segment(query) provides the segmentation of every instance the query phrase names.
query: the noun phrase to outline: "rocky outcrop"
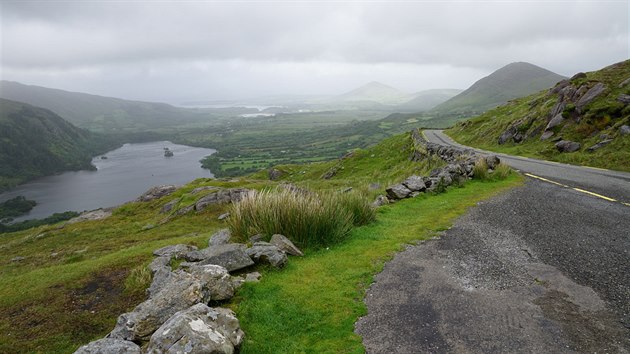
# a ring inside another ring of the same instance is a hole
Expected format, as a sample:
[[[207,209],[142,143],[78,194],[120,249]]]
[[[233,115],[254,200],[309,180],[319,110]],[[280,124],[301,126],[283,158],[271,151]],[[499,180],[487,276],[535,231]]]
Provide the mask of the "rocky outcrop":
[[[558,150],[558,151],[567,153],[571,152],[575,152],[581,148],[581,144],[576,142],[565,140],[561,140],[555,144],[555,146]]]
[[[130,341],[113,338],[104,338],[92,342],[79,348],[74,354],[141,354],[142,352],[140,347],[136,344]]]
[[[194,210],[199,211],[203,210],[210,205],[219,204],[231,203],[240,201],[244,196],[251,192],[250,190],[242,188],[229,188],[227,189],[222,189],[215,192],[209,194],[199,199],[195,204]]]
[[[155,186],[151,188],[139,197],[138,197],[137,201],[142,202],[146,202],[154,200],[165,196],[173,193],[177,188],[175,185],[158,185],[160,186]]]
[[[283,251],[276,246],[267,242],[262,241],[254,243],[252,247],[246,250],[247,255],[256,263],[268,264],[276,268],[283,268],[286,264],[288,259],[284,251]]]
[[[85,212],[76,217],[72,218],[65,223],[68,224],[73,224],[78,222],[89,221],[102,220],[107,218],[112,215],[112,208],[107,208],[103,209],[98,209],[91,211]]]
[[[613,141],[612,139],[606,139],[608,140],[603,140],[593,145],[588,148],[587,149],[588,152],[593,152],[607,145]]]
[[[401,183],[400,184],[396,184],[391,186],[387,188],[386,189],[387,196],[392,200],[401,199],[407,198],[413,192],[410,190],[405,186]]]
[[[181,258],[187,253],[194,250],[199,249],[195,246],[188,245],[182,244],[166,246],[157,250],[153,251],[153,255],[159,257],[166,257],[170,258],[173,257],[177,258]]]
[[[152,335],[147,348],[147,353],[223,353],[230,354],[236,352],[244,337],[238,320],[231,310],[222,308],[211,308],[204,304],[197,304],[189,308],[178,312],[169,319]]]
[[[268,176],[270,180],[274,181],[280,179],[283,175],[284,174],[282,171],[275,168],[271,168],[268,172]]]
[[[579,98],[575,104],[576,108],[578,112],[582,112],[583,108],[593,101],[597,97],[603,93],[606,89],[606,87],[603,83],[599,82],[589,89],[584,95]]]
[[[181,198],[176,198],[165,204],[164,204],[160,210],[160,213],[167,214],[165,213],[170,213],[181,200]]]
[[[287,254],[295,256],[304,256],[303,252],[297,247],[288,238],[283,235],[279,234],[273,234],[269,242],[274,245],[279,249]]]
[[[558,126],[564,122],[564,118],[561,113],[560,113],[556,115],[550,120],[545,128],[545,131],[547,131],[554,128],[554,127]]]

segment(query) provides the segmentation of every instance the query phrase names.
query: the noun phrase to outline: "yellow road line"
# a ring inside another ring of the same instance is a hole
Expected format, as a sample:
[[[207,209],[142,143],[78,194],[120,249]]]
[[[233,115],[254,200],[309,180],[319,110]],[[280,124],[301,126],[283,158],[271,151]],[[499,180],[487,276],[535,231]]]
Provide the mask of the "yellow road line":
[[[571,188],[567,185],[563,184],[538,176],[529,173],[525,173],[525,175],[530,177],[544,181],[550,183],[561,186],[567,188]]]
[[[609,170],[602,168],[594,167],[590,166],[582,165],[582,167],[598,170],[605,171],[609,171]]]
[[[579,192],[585,193],[603,199],[614,202],[615,202],[618,200],[608,197],[592,192],[577,188],[574,187],[573,189]]]
[[[589,191],[574,187],[571,187],[567,185],[554,181],[535,175],[529,173],[525,173],[526,176],[547,182],[553,184],[563,187],[572,189],[576,191],[590,195],[596,197],[609,201],[614,202],[618,202],[626,206],[630,206],[630,203],[621,202],[615,199],[605,196]]]

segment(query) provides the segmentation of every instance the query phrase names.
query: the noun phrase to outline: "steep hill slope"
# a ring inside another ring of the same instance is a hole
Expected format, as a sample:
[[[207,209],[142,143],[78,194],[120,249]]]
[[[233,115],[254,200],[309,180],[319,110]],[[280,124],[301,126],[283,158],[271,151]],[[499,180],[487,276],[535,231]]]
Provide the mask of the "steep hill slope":
[[[525,96],[550,87],[565,77],[529,63],[521,62],[515,62],[507,65],[497,70],[488,76],[477,81],[469,88],[460,94],[437,106],[434,110],[443,114],[456,113],[467,115],[477,114],[505,103],[511,99]]]
[[[506,105],[487,112],[480,116],[458,124],[446,133],[461,143],[486,149],[553,160],[557,161],[630,171],[630,59],[593,72],[576,74],[571,79],[563,80],[552,88],[527,97],[515,100]]]
[[[60,116],[79,127],[98,132],[110,132],[114,133],[143,131],[168,126],[174,126],[189,121],[204,118],[194,110],[184,109],[161,103],[133,101],[49,88],[8,81],[0,81],[0,97],[7,99],[26,103],[51,110]]]
[[[415,97],[408,101],[399,105],[397,108],[405,112],[416,112],[429,110],[444,102],[461,93],[464,90],[454,89],[433,89],[418,92],[414,94]]]
[[[344,94],[335,97],[335,101],[369,101],[384,104],[397,104],[409,100],[410,96],[407,94],[395,88],[378,82],[371,82]]]
[[[67,170],[92,169],[91,160],[92,156],[114,147],[115,143],[99,135],[77,128],[49,110],[10,100],[0,99],[0,175],[0,190],[36,177],[52,174]]]

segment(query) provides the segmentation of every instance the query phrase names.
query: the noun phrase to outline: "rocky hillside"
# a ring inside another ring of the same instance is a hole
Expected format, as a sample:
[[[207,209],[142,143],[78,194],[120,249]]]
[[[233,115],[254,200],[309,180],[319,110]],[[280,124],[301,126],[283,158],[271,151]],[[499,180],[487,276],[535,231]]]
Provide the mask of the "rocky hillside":
[[[461,122],[447,132],[459,142],[492,150],[502,151],[565,162],[630,171],[630,59],[593,72],[576,74],[569,79],[560,81],[552,88],[524,98],[519,99],[465,122]]]
[[[512,99],[532,94],[540,90],[551,87],[559,81],[566,78],[562,76],[532,64],[523,62],[515,62],[507,65],[497,70],[490,75],[479,80],[466,90],[458,95],[437,106],[434,110],[442,114],[456,113],[468,116],[481,113],[505,103]]]
[[[29,179],[69,170],[92,169],[91,160],[92,156],[114,147],[116,143],[109,141],[103,137],[78,128],[63,119],[49,110],[10,100],[0,99],[0,159],[0,190],[23,182]]]

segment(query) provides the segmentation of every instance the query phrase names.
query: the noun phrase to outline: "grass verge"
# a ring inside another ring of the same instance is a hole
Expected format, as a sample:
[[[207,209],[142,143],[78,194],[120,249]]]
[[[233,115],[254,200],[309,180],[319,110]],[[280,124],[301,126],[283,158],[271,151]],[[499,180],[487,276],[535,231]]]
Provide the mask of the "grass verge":
[[[345,243],[329,248],[310,252],[303,258],[293,258],[283,271],[267,271],[259,284],[246,284],[240,292],[235,310],[247,335],[241,353],[350,352],[363,352],[361,338],[354,333],[354,322],[367,311],[363,301],[365,291],[385,262],[406,244],[430,238],[451,226],[453,220],[479,201],[490,197],[522,183],[522,177],[514,173],[506,179],[501,181],[471,181],[461,188],[452,188],[447,193],[410,199],[379,209],[377,222],[353,230]]]

